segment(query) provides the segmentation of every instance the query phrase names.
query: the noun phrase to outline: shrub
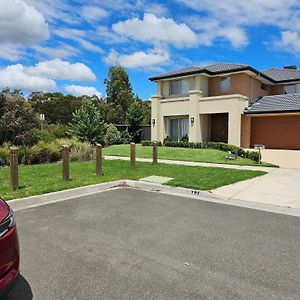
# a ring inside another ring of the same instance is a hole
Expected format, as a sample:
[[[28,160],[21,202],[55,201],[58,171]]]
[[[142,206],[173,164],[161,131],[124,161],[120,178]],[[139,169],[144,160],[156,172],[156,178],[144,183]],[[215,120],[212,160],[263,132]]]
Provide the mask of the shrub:
[[[147,140],[143,140],[142,142],[141,140],[141,145],[144,146],[152,146],[154,142],[158,142],[157,143],[158,146],[162,146],[162,143],[159,141],[153,141]]]
[[[126,131],[123,131],[120,133],[121,137],[121,143],[126,144],[127,144],[132,141],[132,138],[128,131],[129,130],[124,130]]]
[[[0,148],[0,166],[4,166],[9,164],[9,148]]]
[[[39,129],[36,130],[36,134],[38,135],[39,139],[45,142],[51,142],[56,140],[57,139],[66,138],[70,137],[69,133],[68,135],[69,127],[65,125],[53,124],[45,124],[45,126],[43,132]]]
[[[94,148],[93,145],[87,142],[81,142],[83,143],[79,143],[76,147],[73,147],[70,151],[70,161],[88,161],[93,159],[93,152]]]
[[[106,145],[110,145],[123,143],[122,142],[121,135],[119,131],[118,130],[115,125],[111,124],[110,124],[107,129],[107,131],[104,140]]]
[[[169,136],[168,136],[163,140],[163,144],[167,143],[165,142],[169,142],[173,141],[171,137]]]
[[[188,142],[189,141],[189,137],[186,133],[186,135],[183,135],[180,139],[181,142]]]

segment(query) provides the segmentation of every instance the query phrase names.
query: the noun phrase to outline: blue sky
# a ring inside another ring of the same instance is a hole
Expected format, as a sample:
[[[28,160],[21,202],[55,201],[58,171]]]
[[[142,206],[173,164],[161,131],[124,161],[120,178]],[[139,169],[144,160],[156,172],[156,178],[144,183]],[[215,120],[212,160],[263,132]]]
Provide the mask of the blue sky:
[[[156,90],[155,84],[148,81],[148,77],[167,71],[189,66],[201,66],[219,62],[235,62],[249,64],[260,70],[292,64],[299,64],[300,56],[300,4],[298,0],[249,0],[245,1],[227,0],[177,0],[171,1],[121,0],[110,1],[94,0],[0,0],[0,87],[9,87],[21,89],[25,92],[38,91],[59,91],[76,95],[89,94],[105,95],[105,87],[103,82],[107,75],[109,65],[121,64],[129,74],[133,89],[142,99],[148,99]]]

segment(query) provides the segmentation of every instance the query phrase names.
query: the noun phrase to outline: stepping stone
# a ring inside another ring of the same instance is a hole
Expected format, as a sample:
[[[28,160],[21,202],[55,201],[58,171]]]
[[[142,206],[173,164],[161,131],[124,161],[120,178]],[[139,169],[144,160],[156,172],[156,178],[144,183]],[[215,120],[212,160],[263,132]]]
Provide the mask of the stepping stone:
[[[166,183],[173,179],[174,179],[174,178],[158,176],[151,176],[147,177],[139,179],[140,181],[144,181],[149,182],[162,184]]]

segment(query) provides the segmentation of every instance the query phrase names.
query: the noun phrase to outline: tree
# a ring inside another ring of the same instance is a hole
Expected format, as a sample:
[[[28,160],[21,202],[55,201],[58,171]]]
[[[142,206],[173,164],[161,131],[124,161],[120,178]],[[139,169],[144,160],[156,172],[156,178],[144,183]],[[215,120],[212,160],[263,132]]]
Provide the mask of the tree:
[[[133,97],[132,89],[127,72],[125,71],[123,67],[119,66],[113,66],[109,68],[108,78],[104,82],[106,86],[107,102],[109,109],[109,114],[108,118],[110,123],[119,124],[124,124],[126,120],[126,113],[130,105],[134,100],[134,95]]]
[[[103,120],[99,111],[96,106],[93,102],[89,97],[85,97],[82,101],[82,105],[80,109],[76,110],[73,114],[73,118],[70,124],[70,133],[76,136],[79,140],[94,143],[98,142],[103,144],[107,125]]]
[[[9,91],[11,89],[7,88],[2,90],[0,94],[0,144],[9,143],[17,146],[20,145],[32,145],[37,142],[38,138],[35,132],[35,129],[38,125],[34,112],[30,104],[25,99],[19,90]]]
[[[151,123],[151,102],[146,100],[141,102],[142,104],[143,113],[144,117],[142,123],[142,125],[150,125]]]
[[[76,110],[80,108],[81,104],[81,99],[72,95],[64,95],[61,93],[55,92],[57,93],[51,93],[33,92],[29,97],[29,101],[32,105],[32,106],[36,113],[41,113],[45,114],[47,123],[50,123],[66,125],[72,120],[72,115]]]
[[[121,135],[119,131],[118,130],[115,125],[111,124],[110,124],[107,129],[107,131],[105,137],[105,144],[108,145],[118,144],[121,143]]]
[[[133,137],[134,142],[138,142],[140,141],[141,133],[141,127],[144,117],[144,113],[142,101],[138,99],[136,99],[129,107],[129,108],[126,115],[127,122],[129,126],[129,131]]]

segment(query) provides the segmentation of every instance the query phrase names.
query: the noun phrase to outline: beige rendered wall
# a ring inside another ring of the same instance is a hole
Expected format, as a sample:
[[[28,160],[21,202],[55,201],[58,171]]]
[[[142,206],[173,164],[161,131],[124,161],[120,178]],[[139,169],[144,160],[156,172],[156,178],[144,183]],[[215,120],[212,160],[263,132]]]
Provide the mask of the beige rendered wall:
[[[199,113],[202,114],[228,113],[229,117],[228,126],[228,143],[239,146],[241,145],[241,117],[244,112],[245,107],[248,105],[248,98],[244,96],[236,94],[237,95],[230,95],[213,97],[201,98],[200,100]]]
[[[190,91],[189,97],[162,99],[161,96],[153,96],[151,100],[152,104],[152,119],[155,119],[155,125],[152,124],[151,139],[153,140],[162,141],[168,134],[167,122],[168,118],[176,116],[189,116],[189,138],[191,142],[199,142],[209,140],[210,136],[210,118],[209,114],[222,113],[229,113],[228,138],[228,143],[240,146],[241,142],[241,116],[243,113],[245,108],[248,104],[248,99],[241,95],[232,95],[213,97],[202,97],[202,93],[198,90]],[[194,123],[190,122],[192,117],[194,118]]]

